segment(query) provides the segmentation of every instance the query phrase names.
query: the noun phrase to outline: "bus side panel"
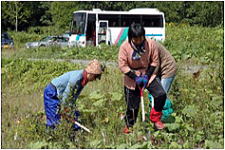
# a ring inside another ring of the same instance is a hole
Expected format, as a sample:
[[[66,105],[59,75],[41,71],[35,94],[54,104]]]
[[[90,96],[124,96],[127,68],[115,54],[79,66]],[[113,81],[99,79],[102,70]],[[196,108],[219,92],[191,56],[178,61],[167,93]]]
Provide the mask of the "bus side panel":
[[[111,27],[110,29],[109,27],[110,34],[110,38],[109,38],[111,43],[114,45],[121,45],[127,38],[127,36],[128,28],[117,28],[119,27],[115,28]]]
[[[164,41],[165,39],[165,28],[145,28],[145,36],[148,38],[152,38],[158,41]]]
[[[112,43],[114,45],[121,45],[122,43],[123,42],[128,39],[127,34],[128,36],[128,28],[109,28],[110,34],[109,33],[110,37],[110,43]],[[154,39],[158,41],[162,41],[162,43],[165,39],[165,29],[163,28],[146,28],[145,26],[145,32],[146,32],[145,34],[146,38],[150,38]]]

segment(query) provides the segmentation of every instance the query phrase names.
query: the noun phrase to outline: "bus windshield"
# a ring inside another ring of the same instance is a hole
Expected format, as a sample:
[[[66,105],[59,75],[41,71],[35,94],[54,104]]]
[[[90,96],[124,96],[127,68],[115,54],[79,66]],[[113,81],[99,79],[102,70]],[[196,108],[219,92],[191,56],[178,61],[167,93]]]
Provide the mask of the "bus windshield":
[[[84,34],[85,30],[86,17],[86,13],[75,13],[73,17],[73,18],[72,33],[75,34]]]

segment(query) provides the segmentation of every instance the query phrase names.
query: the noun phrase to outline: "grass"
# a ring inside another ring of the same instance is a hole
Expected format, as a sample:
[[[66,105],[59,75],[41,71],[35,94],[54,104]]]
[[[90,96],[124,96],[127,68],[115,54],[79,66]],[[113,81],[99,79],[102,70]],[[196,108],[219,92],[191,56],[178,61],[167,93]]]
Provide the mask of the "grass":
[[[181,25],[177,26],[169,24],[166,27],[166,39],[164,43],[165,47],[172,53],[177,62],[189,60],[196,62],[194,63],[207,64],[207,65],[218,61],[222,61],[223,49],[224,48],[223,41],[223,35],[224,33],[223,28],[219,27],[209,28],[194,26]],[[17,52],[10,55],[16,58],[51,58],[74,59],[91,59],[95,58],[100,60],[104,60],[117,61],[117,57],[119,48],[118,46],[112,46],[102,45],[101,47],[71,48],[64,48],[62,49],[58,47],[44,47],[28,49],[23,48],[26,42],[37,40],[44,36],[33,34],[27,34],[22,32],[22,33],[13,34],[16,38],[13,40],[17,43],[15,48]],[[3,57],[9,55],[8,53],[3,53]],[[23,37],[31,37],[29,38],[21,38]]]
[[[121,133],[124,126],[124,120],[120,119],[121,114],[125,113],[126,106],[124,100],[122,74],[117,68],[108,67],[101,80],[90,83],[85,87],[77,101],[77,106],[81,113],[80,122],[91,130],[93,134],[89,134],[83,131],[76,132],[76,136],[75,141],[71,141],[69,137],[72,134],[70,128],[71,124],[63,120],[58,129],[54,132],[47,132],[45,129],[45,117],[43,109],[43,89],[51,79],[71,70],[84,68],[84,66],[65,62],[41,61],[29,61],[25,58],[45,58],[90,59],[96,58],[104,60],[116,61],[117,57],[118,47],[109,47],[104,45],[100,48],[89,47],[80,49],[76,48],[68,49],[61,49],[56,47],[48,48],[24,49],[23,45],[29,38],[19,39],[28,34],[23,33],[14,40],[19,41],[14,50],[3,49],[1,66],[2,88],[1,94],[2,102],[2,148],[106,148],[189,148],[224,148],[224,110],[223,106],[224,92],[223,37],[223,28],[209,28],[182,26],[172,26],[167,27],[167,39],[164,43],[176,59],[179,67],[177,75],[172,87],[169,97],[173,103],[173,107],[175,111],[172,115],[175,119],[175,122],[167,124],[167,129],[162,131],[154,131],[152,123],[148,122],[142,123],[140,114],[137,122],[134,127],[134,133],[128,136]],[[201,68],[194,71],[186,71],[181,67],[194,65],[205,66],[205,68]],[[145,110],[148,110],[148,102],[147,93],[145,93]],[[36,38],[38,35],[28,35],[32,38]],[[198,70],[199,74],[195,75]],[[148,139],[146,141],[143,136]]]
[[[158,132],[154,132],[151,122],[142,123],[139,115],[138,121],[135,126],[135,132],[130,136],[122,135],[122,129],[124,126],[124,121],[120,119],[120,114],[124,113],[126,108],[123,93],[122,75],[117,68],[108,68],[101,80],[95,82],[89,83],[82,93],[77,102],[78,109],[81,111],[81,122],[92,131],[92,135],[82,131],[77,133],[75,142],[70,142],[69,135],[71,134],[70,127],[71,124],[63,121],[58,130],[54,133],[46,133],[44,124],[43,105],[43,89],[50,79],[68,70],[75,69],[81,69],[83,66],[75,66],[69,63],[60,62],[56,63],[45,61],[35,62],[31,62],[24,60],[13,60],[3,59],[3,72],[2,77],[3,81],[2,98],[2,133],[3,140],[2,145],[3,148],[134,148],[221,148],[223,144],[223,112],[223,101],[222,80],[220,73],[222,70],[212,72],[213,68],[209,68],[201,72],[200,76],[196,78],[191,74],[187,74],[181,71],[179,71],[176,79],[171,90],[170,97],[173,102],[175,112],[173,115],[177,120],[168,126],[168,130]],[[145,95],[145,110],[148,110],[148,102],[146,92]],[[142,136],[147,136],[147,131],[150,131],[149,140],[145,141]],[[59,67],[51,69],[53,64]],[[36,81],[35,78],[38,72],[40,73]],[[31,78],[31,82],[24,82]],[[19,68],[15,73],[14,68]],[[40,67],[45,65],[45,68]],[[45,73],[48,72],[49,76]]]

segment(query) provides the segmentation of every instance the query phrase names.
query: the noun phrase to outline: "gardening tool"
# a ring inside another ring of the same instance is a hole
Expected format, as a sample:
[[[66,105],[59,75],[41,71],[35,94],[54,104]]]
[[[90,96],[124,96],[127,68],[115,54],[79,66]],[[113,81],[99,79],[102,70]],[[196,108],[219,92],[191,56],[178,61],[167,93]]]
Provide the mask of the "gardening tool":
[[[87,128],[76,121],[75,120],[64,113],[61,113],[62,117],[66,119],[67,120],[68,120],[73,123],[77,125],[86,131],[90,133],[92,132]]]
[[[145,120],[145,116],[144,105],[144,100],[143,96],[144,92],[144,87],[140,88],[139,86],[140,92],[141,101],[142,115],[142,122],[146,121]]]

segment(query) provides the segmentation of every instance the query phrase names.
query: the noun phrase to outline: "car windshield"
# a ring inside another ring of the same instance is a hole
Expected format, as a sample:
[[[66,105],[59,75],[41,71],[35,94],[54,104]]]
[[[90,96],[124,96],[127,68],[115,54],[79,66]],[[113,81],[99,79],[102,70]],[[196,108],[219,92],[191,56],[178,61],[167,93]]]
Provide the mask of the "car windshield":
[[[45,42],[50,40],[54,37],[49,36],[44,38],[43,38],[39,41]]]

